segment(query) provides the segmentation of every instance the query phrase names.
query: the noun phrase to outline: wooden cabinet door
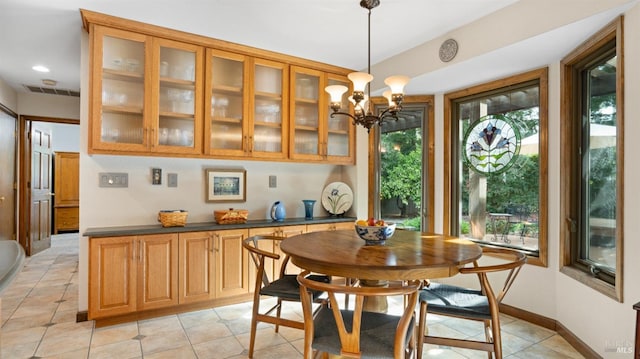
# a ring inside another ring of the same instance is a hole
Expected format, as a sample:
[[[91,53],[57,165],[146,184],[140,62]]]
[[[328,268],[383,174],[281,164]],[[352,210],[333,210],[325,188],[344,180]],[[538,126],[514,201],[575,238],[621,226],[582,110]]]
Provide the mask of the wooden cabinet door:
[[[324,93],[325,96],[321,98],[326,109],[325,115],[326,127],[325,142],[324,155],[328,162],[339,164],[355,164],[355,125],[350,117],[343,115],[338,115],[331,117],[332,111],[330,107],[330,102],[328,98],[328,94]],[[350,102],[347,100],[350,95],[352,86],[346,77],[332,74],[328,74],[327,85],[339,85],[346,86],[349,90],[344,94],[341,107],[343,111],[352,113]]]
[[[331,231],[336,230],[340,227],[340,229],[345,229],[346,225],[345,226],[342,222],[338,222],[336,223],[326,223],[307,225],[307,232],[327,231]],[[353,228],[353,224],[350,222],[343,222],[349,224],[349,228]]]
[[[180,255],[179,266],[179,301],[181,304],[201,301],[214,298],[213,280],[214,276],[213,232],[189,232],[179,234],[179,251]]]
[[[138,254],[139,262],[138,267],[139,289],[138,293],[139,309],[142,310],[164,307],[178,304],[178,234],[172,234],[147,235],[138,237]]]
[[[249,58],[242,55],[207,48],[206,57],[205,90],[206,95],[205,100],[205,154],[236,157],[243,157],[250,156],[252,143],[249,137],[249,103],[248,99],[250,79],[249,72]]]
[[[318,161],[325,158],[325,114],[327,110],[323,105],[321,98],[327,98],[321,95],[324,91],[326,83],[324,73],[320,71],[294,66],[290,66],[290,89],[290,158],[294,159]]]
[[[149,73],[151,66],[151,38],[145,35],[105,27],[97,25],[92,26],[91,82],[92,98],[90,102],[90,122],[89,151],[97,150],[133,152],[149,152],[150,101],[151,97],[149,91],[151,85]]]
[[[149,135],[152,152],[157,152],[177,154],[202,154],[203,122],[202,102],[203,96],[202,86],[203,80],[203,47],[164,39],[154,38],[153,45],[152,65],[150,69],[152,81],[151,112],[152,122]]]
[[[55,194],[54,199],[54,234],[56,234],[61,230],[78,230],[79,224],[79,159],[79,152],[55,152],[54,159],[54,190]]]
[[[253,228],[249,229],[249,236],[260,235],[270,235],[283,237],[287,237],[304,233],[306,232],[306,225],[296,225],[292,226],[267,227],[261,228]],[[275,263],[272,261],[267,261],[265,270],[270,274],[270,279],[279,277],[281,261]],[[281,256],[282,260],[285,255],[280,249],[280,242],[277,241],[273,243],[273,247],[263,248],[262,249],[272,252]],[[286,269],[286,274],[296,274],[302,271],[300,268],[289,262]],[[252,280],[255,276],[255,266],[250,263],[252,266],[250,280]]]
[[[249,293],[249,279],[248,281],[249,270],[248,255],[242,246],[242,241],[248,236],[248,230],[244,229],[228,230],[214,232],[215,269],[216,267],[215,280],[215,296],[218,298],[244,294]]]
[[[123,237],[89,238],[89,319],[92,319],[129,313],[136,311],[136,280],[137,276],[136,255],[136,240],[134,236]]]
[[[289,109],[287,105],[288,101],[288,89],[289,79],[288,64],[256,58],[252,62],[253,76],[250,101],[251,105],[249,135],[252,143],[251,148],[251,156],[256,158],[285,159],[288,155]]]

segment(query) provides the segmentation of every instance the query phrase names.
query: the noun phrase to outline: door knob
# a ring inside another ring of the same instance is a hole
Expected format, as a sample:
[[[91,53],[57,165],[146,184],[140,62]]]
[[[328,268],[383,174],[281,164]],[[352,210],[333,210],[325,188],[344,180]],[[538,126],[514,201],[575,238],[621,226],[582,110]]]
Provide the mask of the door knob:
[[[5,198],[4,196],[0,196],[0,202],[4,202]]]

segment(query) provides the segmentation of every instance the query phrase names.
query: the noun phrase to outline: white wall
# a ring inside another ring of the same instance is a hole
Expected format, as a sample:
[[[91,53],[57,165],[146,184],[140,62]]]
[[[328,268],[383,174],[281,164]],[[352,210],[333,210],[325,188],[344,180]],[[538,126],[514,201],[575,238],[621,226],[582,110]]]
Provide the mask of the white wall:
[[[22,92],[18,94],[18,109],[19,113],[34,116],[64,118],[67,119],[79,119],[80,103],[80,98],[60,95],[52,95],[37,93],[24,93]]]
[[[610,351],[620,347],[634,347],[635,312],[632,308],[633,304],[640,301],[640,261],[636,258],[640,250],[640,243],[637,239],[636,219],[640,217],[640,192],[637,187],[640,176],[640,162],[635,159],[635,155],[640,151],[640,143],[634,139],[640,134],[640,123],[636,120],[640,114],[640,104],[637,100],[640,96],[640,43],[640,4],[625,13],[624,27],[625,95],[624,124],[625,139],[624,180],[625,185],[624,200],[624,270],[623,303],[619,303],[603,295],[560,273],[555,272],[557,306],[556,315],[557,319],[605,358],[633,358],[632,354],[621,354]],[[557,191],[550,194],[552,198],[560,196]]]
[[[80,126],[74,124],[54,123],[50,123],[52,134],[53,147],[54,152],[79,152],[80,146]]]
[[[636,100],[640,95],[640,65],[640,12],[640,5],[636,5],[625,13],[624,32],[625,80],[625,160],[624,164],[625,174],[624,212],[627,223],[624,230],[624,301],[620,303],[559,272],[559,239],[560,227],[563,222],[559,215],[560,179],[560,58],[549,65],[549,136],[548,201],[549,205],[548,242],[548,267],[526,265],[505,300],[507,304],[554,319],[564,326],[604,358],[633,358],[633,353],[615,353],[618,348],[626,350],[634,344],[635,311],[631,307],[640,300],[640,262],[636,257],[640,250],[640,241],[636,240],[635,218],[640,217],[640,193],[636,187],[640,174],[640,163],[634,160],[633,154],[640,152],[640,143],[633,140],[640,132],[640,123],[635,120],[640,114],[640,103]],[[435,94],[436,140],[436,196],[435,201],[437,209],[442,207],[443,200],[441,192],[443,178],[441,153],[444,145],[442,138],[443,118],[443,94]],[[477,32],[471,27],[465,31],[457,30],[456,39],[461,43],[467,43],[477,36]],[[436,230],[441,230],[442,212],[436,210]],[[447,280],[456,283],[467,283],[461,276]],[[414,58],[415,66],[424,66],[424,61]],[[412,67],[403,62],[402,68]],[[393,61],[384,65],[391,68]]]
[[[17,113],[17,95],[15,91],[0,77],[0,103],[11,110]]]

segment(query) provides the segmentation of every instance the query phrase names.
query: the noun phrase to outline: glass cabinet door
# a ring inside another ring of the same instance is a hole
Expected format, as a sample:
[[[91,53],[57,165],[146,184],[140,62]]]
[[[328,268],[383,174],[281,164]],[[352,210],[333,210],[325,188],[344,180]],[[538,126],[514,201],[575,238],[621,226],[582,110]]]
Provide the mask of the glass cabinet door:
[[[145,100],[145,62],[147,57],[145,44],[149,39],[145,36],[96,26],[94,38],[93,72],[102,76],[94,76],[93,87],[94,94],[102,94],[93,98],[102,100],[92,102],[92,126],[91,142],[94,148],[105,149],[116,149],[143,150],[149,142],[145,137],[146,122],[144,114]]]
[[[271,61],[256,59],[254,63],[253,102],[253,133],[249,135],[253,142],[252,153],[254,157],[277,158],[284,158],[287,153],[288,144],[287,139],[287,117],[288,109],[285,105],[284,92],[288,85],[288,73],[285,64]]]
[[[331,117],[332,112],[329,100],[326,105],[327,133],[327,141],[326,155],[328,160],[335,162],[354,163],[355,157],[355,148],[354,144],[355,140],[355,128],[350,118],[343,115],[338,115]],[[350,89],[351,87],[349,80],[345,77],[330,75],[327,81],[328,85],[343,85]],[[341,108],[345,110],[350,109],[350,103],[347,98],[352,91],[349,90],[343,94]]]
[[[209,119],[205,125],[205,144],[208,143],[208,153],[214,154],[246,156],[250,148],[246,115],[248,113],[246,101],[247,60],[244,56],[215,50],[207,49],[207,93],[211,97],[205,103],[205,118]]]
[[[323,125],[319,119],[323,118],[322,114],[326,111],[320,104],[320,95],[321,91],[324,87],[324,83],[322,73],[318,71],[292,66],[291,71],[292,76],[290,93],[293,98],[290,102],[291,106],[291,116],[292,120],[291,129],[292,140],[291,157],[298,159],[321,159],[324,144],[322,135]]]
[[[157,96],[154,96],[154,109],[158,113],[152,117],[157,121],[152,128],[151,135],[153,146],[157,146],[156,150],[162,152],[199,152],[201,147],[201,105],[201,79],[200,81],[202,51],[201,47],[160,39],[155,39],[154,54],[154,69],[157,69],[158,78]]]

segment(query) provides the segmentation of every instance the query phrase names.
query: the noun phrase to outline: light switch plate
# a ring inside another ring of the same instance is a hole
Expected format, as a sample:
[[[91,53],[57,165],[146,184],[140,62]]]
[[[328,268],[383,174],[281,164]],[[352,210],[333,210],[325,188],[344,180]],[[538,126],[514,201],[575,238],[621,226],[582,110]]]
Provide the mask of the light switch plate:
[[[160,168],[152,168],[152,184],[155,185],[161,185],[162,171]]]
[[[128,187],[128,173],[99,173],[99,187],[118,188],[124,188]]]
[[[168,173],[167,178],[167,186],[170,187],[177,187],[178,185],[178,174],[176,173]]]
[[[270,175],[269,178],[269,188],[276,188],[277,186],[277,177],[274,175]]]

